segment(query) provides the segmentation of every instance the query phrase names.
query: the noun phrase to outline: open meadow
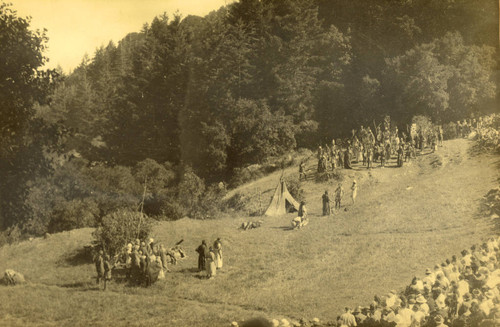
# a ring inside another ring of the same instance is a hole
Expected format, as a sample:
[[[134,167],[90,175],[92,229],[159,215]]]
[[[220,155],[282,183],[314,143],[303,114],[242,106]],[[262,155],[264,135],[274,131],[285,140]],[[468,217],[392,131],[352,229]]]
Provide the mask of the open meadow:
[[[426,153],[401,168],[375,168],[369,171],[357,165],[351,171],[344,171],[345,208],[329,216],[321,216],[321,195],[327,188],[332,195],[338,183],[304,182],[302,186],[308,205],[310,224],[300,230],[288,229],[294,214],[278,217],[251,217],[241,214],[204,221],[185,218],[177,221],[157,223],[152,234],[155,240],[172,245],[181,239],[188,257],[171,268],[165,279],[148,288],[134,287],[114,281],[105,292],[97,290],[94,265],[82,253],[83,247],[91,242],[92,229],[83,229],[51,235],[48,239],[40,238],[0,248],[0,271],[10,268],[25,274],[29,281],[28,285],[0,288],[0,326],[133,326],[137,325],[194,326],[229,326],[231,321],[239,321],[258,316],[274,318],[319,318],[324,321],[334,320],[345,306],[368,305],[376,294],[382,295],[392,289],[403,289],[415,275],[422,277],[425,270],[498,232],[492,219],[484,214],[482,206],[483,196],[491,189],[498,186],[499,156],[470,153],[471,140],[458,139],[449,141],[435,153]],[[221,237],[224,253],[224,267],[213,280],[206,280],[196,271],[197,257],[195,249],[203,239],[212,242]],[[233,191],[251,194],[258,189],[266,206],[282,173],[276,172]],[[243,221],[264,220],[261,228],[245,231],[237,229]],[[350,187],[354,178],[359,182],[358,197],[354,206],[349,202]],[[284,176],[297,176],[297,168],[287,168]],[[315,163],[312,158],[307,165],[312,169]]]

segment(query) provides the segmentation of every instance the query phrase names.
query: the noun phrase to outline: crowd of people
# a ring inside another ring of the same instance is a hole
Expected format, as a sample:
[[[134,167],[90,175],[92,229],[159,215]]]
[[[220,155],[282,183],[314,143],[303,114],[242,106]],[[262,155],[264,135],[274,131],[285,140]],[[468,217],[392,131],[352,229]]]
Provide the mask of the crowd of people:
[[[97,284],[104,284],[103,289],[106,289],[107,282],[111,281],[113,268],[120,266],[125,270],[125,279],[134,285],[138,285],[149,286],[157,281],[165,278],[165,273],[170,271],[168,267],[171,264],[176,264],[178,255],[181,259],[187,256],[178,244],[182,242],[182,240],[173,248],[166,248],[163,243],[155,244],[154,239],[150,238],[147,242],[137,239],[132,243],[128,243],[120,254],[113,258],[106,254],[101,249],[95,259],[96,270],[97,274]]]
[[[392,157],[396,156],[396,167],[402,167],[404,163],[416,158],[428,146],[432,152],[437,151],[438,147],[443,145],[444,134],[442,125],[432,125],[425,128],[413,125],[409,133],[404,132],[400,133],[396,126],[391,129],[389,120],[385,120],[383,130],[379,124],[374,134],[371,128],[361,126],[359,130],[353,130],[351,138],[332,140],[331,145],[319,145],[317,153],[318,162],[317,169],[317,174],[326,173],[338,169],[353,169],[353,163],[360,163],[368,169],[373,168],[375,163],[379,162],[381,167],[386,167]],[[455,130],[452,134],[458,137],[468,138],[474,132],[479,144],[500,150],[500,132],[492,126],[495,119],[500,119],[496,113],[488,116],[482,116],[477,119],[466,119],[453,124]],[[327,189],[322,196],[322,212],[324,216],[332,213],[330,196]],[[301,204],[304,210],[299,209],[299,216],[292,221],[292,227],[300,229],[307,221],[307,215],[301,215],[302,211],[306,212],[305,207],[305,200]],[[334,195],[335,209],[340,209],[345,192],[342,183],[339,183]],[[299,164],[299,181],[307,180],[308,172],[304,160]],[[357,196],[358,186],[354,179],[351,189],[351,200],[354,205]]]
[[[500,152],[500,134],[499,130],[500,124],[500,114],[494,114],[484,117],[480,117],[477,124],[476,133],[476,138],[479,146],[484,148],[491,149],[497,152]]]
[[[374,301],[367,307],[358,307],[353,310],[346,308],[344,313],[337,318],[337,326],[395,326],[399,327],[440,326],[458,327],[475,326],[495,326],[500,325],[500,251],[499,246],[500,238],[492,238],[480,245],[474,245],[468,250],[462,250],[460,258],[454,255],[440,264],[426,270],[423,278],[414,277],[410,285],[403,292],[390,291],[386,296],[375,296]]]
[[[318,173],[323,173],[337,169],[353,169],[353,163],[360,163],[368,169],[373,168],[375,164],[379,162],[381,167],[385,167],[393,156],[397,156],[396,165],[401,168],[404,162],[416,157],[417,150],[423,151],[424,148],[428,146],[434,151],[437,149],[438,145],[442,145],[444,139],[442,126],[432,126],[432,128],[422,128],[417,125],[411,130],[407,132],[401,132],[394,125],[391,129],[390,120],[385,120],[383,129],[380,124],[376,127],[375,132],[369,127],[361,126],[359,130],[352,130],[352,136],[348,138],[332,140],[331,144],[321,145],[318,147],[317,156],[318,161],[317,170]],[[299,179],[307,178],[307,172],[303,163],[299,167]]]

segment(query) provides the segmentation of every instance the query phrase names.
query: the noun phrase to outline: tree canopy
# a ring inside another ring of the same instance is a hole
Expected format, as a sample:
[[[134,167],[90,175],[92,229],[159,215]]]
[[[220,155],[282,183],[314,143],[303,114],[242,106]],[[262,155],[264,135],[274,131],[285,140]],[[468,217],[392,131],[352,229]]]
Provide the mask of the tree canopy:
[[[20,18],[8,4],[0,4],[0,141],[1,215],[4,228],[36,217],[46,227],[51,213],[68,213],[72,217],[80,216],[82,207],[89,207],[85,220],[97,223],[120,205],[133,207],[141,196],[141,185],[153,175],[157,180],[148,185],[147,206],[178,212],[177,204],[165,203],[166,199],[191,192],[189,187],[230,180],[234,172],[248,165],[265,162],[269,157],[278,157],[298,147],[310,147],[350,133],[351,129],[390,117],[395,124],[407,125],[417,115],[424,115],[435,121],[446,123],[493,110],[498,107],[497,3],[493,0],[470,1],[466,0],[337,0],[240,0],[202,17],[162,14],[121,40],[98,48],[92,56],[86,56],[75,70],[66,76],[42,68],[46,60],[43,53],[47,43],[45,31],[31,31],[29,18]],[[101,198],[82,190],[74,194],[74,180],[66,179],[72,171],[100,190]],[[63,196],[68,203],[50,208],[41,204],[41,189],[49,184],[58,189],[51,198],[55,204]],[[110,180],[122,183],[123,188],[113,189]],[[187,203],[202,203],[196,199],[181,199]],[[69,193],[57,193],[66,188]]]

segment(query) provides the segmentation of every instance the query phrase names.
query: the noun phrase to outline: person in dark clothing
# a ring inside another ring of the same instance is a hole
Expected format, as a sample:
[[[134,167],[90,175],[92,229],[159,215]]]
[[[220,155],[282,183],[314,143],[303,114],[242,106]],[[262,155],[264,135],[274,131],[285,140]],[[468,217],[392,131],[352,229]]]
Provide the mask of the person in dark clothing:
[[[325,216],[330,214],[330,201],[329,197],[328,192],[326,189],[325,192],[322,197],[323,209],[323,216]]]
[[[155,283],[158,279],[162,266],[161,261],[157,261],[155,257],[151,257],[155,260],[151,260],[149,261],[147,266],[145,278],[147,287],[150,286]]]
[[[299,181],[301,181],[303,177],[305,181],[306,179],[307,181],[306,171],[306,167],[304,162],[301,162],[299,166]]]
[[[197,251],[199,255],[198,262],[198,270],[200,271],[204,271],[206,270],[205,261],[205,256],[209,251],[209,250],[206,244],[205,240],[203,240],[201,245],[196,249],[196,253]]]
[[[139,253],[138,245],[133,251],[131,257],[132,257],[131,264],[131,274],[130,272],[131,277],[131,281],[136,284],[140,283],[141,269],[141,256]]]
[[[149,262],[149,260],[147,256],[141,251],[139,251],[140,256],[141,254],[140,261],[140,283],[144,283],[146,280],[145,278],[147,273]]]
[[[403,145],[400,145],[397,152],[397,165],[398,167],[402,167],[403,165],[404,150]]]
[[[95,260],[95,263],[97,275],[97,284],[99,285],[101,280],[105,281],[105,267],[104,252],[101,250],[100,250],[98,255]]]
[[[348,147],[345,152],[344,155],[344,168],[347,169],[352,169],[351,160],[352,162],[351,153],[351,149],[352,148]]]
[[[102,289],[106,290],[108,280],[109,281],[111,281],[112,275],[112,267],[113,267],[111,263],[110,256],[108,255],[107,254],[104,258],[104,288]]]

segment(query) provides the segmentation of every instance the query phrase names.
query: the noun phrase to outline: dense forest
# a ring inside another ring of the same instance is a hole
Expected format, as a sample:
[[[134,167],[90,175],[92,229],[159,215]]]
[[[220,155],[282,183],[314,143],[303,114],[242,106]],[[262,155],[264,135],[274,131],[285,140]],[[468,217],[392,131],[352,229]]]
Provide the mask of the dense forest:
[[[42,70],[47,59],[42,55],[48,41],[44,32],[30,30],[29,19],[18,17],[11,5],[0,4],[0,181],[0,228],[6,231],[4,238],[15,238],[22,234],[36,235],[84,226],[96,226],[119,209],[140,210],[160,219],[175,219],[183,216],[204,217],[213,209],[224,190],[219,182],[230,182],[241,168],[287,154],[299,148],[312,148],[333,138],[345,136],[360,125],[371,126],[388,115],[403,130],[415,115],[424,115],[441,124],[478,116],[498,109],[498,0],[241,0],[202,17],[163,14],[118,42],[99,48],[67,76],[59,70]]]

